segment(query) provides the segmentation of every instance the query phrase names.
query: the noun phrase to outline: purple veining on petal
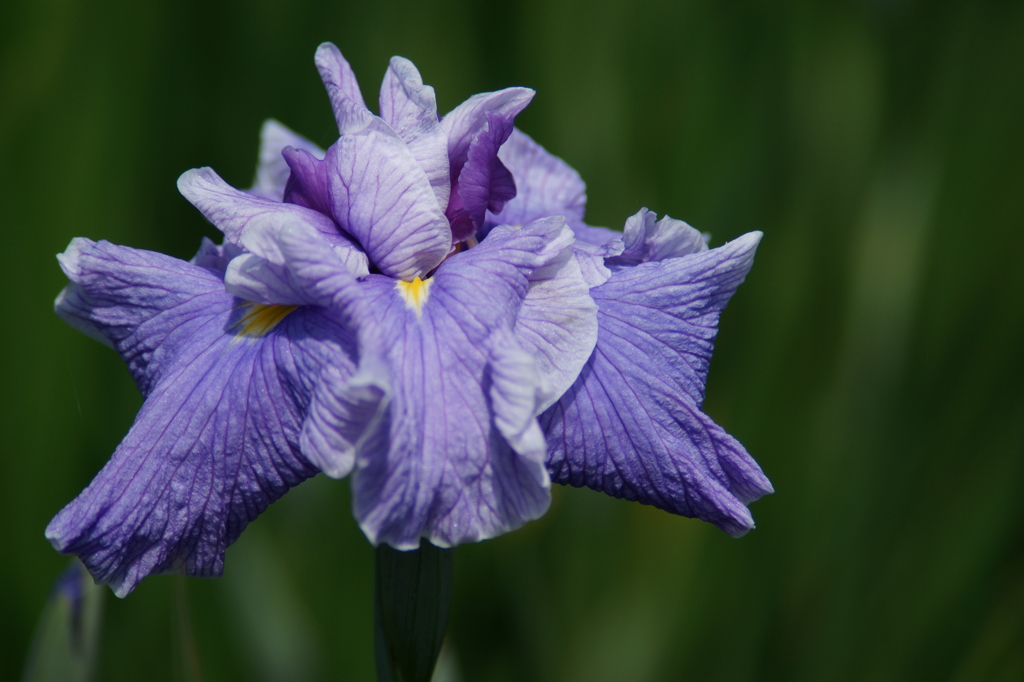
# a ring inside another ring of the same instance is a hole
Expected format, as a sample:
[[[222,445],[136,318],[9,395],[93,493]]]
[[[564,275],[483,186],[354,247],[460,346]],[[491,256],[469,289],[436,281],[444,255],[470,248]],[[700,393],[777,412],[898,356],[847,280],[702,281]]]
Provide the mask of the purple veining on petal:
[[[179,191],[204,214],[211,223],[224,233],[226,240],[238,244],[244,240],[246,233],[268,223],[275,224],[281,221],[298,221],[314,229],[349,266],[351,272],[358,277],[368,272],[367,254],[347,235],[341,232],[333,220],[320,212],[292,203],[283,203],[262,199],[236,189],[224,182],[211,168],[201,168],[187,171],[178,180]],[[316,163],[321,163],[310,155],[306,155]]]
[[[77,239],[60,261],[72,282],[57,302],[58,313],[65,319],[84,320],[118,350],[147,399],[133,426],[110,460],[85,491],[58,514],[47,528],[47,536],[60,552],[79,555],[97,580],[109,584],[123,597],[147,574],[169,572],[212,577],[222,573],[224,552],[251,520],[291,487],[317,472],[298,451],[298,436],[304,413],[322,367],[351,374],[356,344],[350,331],[326,309],[304,308],[293,311],[263,337],[238,340],[234,331],[244,307],[226,291],[216,271],[154,253]]]
[[[418,71],[411,61],[398,57],[392,57],[383,81],[380,94],[380,106],[381,118],[390,125],[407,145],[417,162],[426,174],[437,199],[439,208],[443,210],[448,205],[451,181],[447,149],[447,136],[441,128],[433,88],[424,84]]]
[[[706,376],[720,313],[748,271],[761,233],[751,233],[720,248],[616,270],[606,283],[590,291],[599,308],[598,343],[594,353],[572,388],[540,418],[550,445],[548,466],[556,482],[595,488],[611,495],[650,504],[671,512],[703,519],[738,537],[754,526],[746,504],[772,491],[770,483],[744,448],[701,411]]]
[[[330,193],[329,165],[324,161],[326,154],[318,157],[305,150],[289,147],[282,150],[282,157],[288,168],[290,173],[282,195],[282,201],[308,208],[325,216],[332,216],[332,204]]]
[[[516,320],[515,335],[517,342],[532,356],[537,367],[537,412],[541,412],[557,401],[574,382],[594,350],[598,335],[597,307],[589,293],[591,286],[584,276],[572,247],[568,247],[545,265],[531,273],[529,286]],[[544,219],[551,222],[565,220],[561,217]]]
[[[315,57],[315,63],[328,94],[339,130],[342,135],[355,133],[362,129],[374,118],[366,106],[353,71],[336,46],[331,43],[323,43],[318,47]]]
[[[417,546],[421,536],[442,547],[499,535],[543,513],[549,501],[547,476],[540,466],[543,441],[536,426],[537,386],[534,358],[511,331],[528,292],[532,274],[561,257],[571,246],[571,233],[562,220],[548,220],[519,229],[498,227],[478,246],[450,257],[433,275],[423,307],[414,311],[390,278],[370,274],[361,284],[374,322],[367,333],[368,352],[376,348],[380,364],[359,387],[384,407],[371,430],[353,444],[351,435],[339,439],[355,450],[354,505],[357,518],[371,541],[406,549]],[[345,432],[353,420],[348,415],[368,409],[373,400],[357,399],[354,405],[339,397],[327,396],[319,402],[314,436],[325,442],[333,432]],[[323,389],[344,389],[333,381]],[[367,393],[373,385],[379,393]]]
[[[333,216],[340,226],[359,241],[374,265],[387,275],[408,281],[432,271],[450,251],[451,230],[447,220],[437,206],[435,196],[427,178],[407,147],[379,118],[379,125],[366,126],[360,134],[344,135],[329,149],[325,161]]]

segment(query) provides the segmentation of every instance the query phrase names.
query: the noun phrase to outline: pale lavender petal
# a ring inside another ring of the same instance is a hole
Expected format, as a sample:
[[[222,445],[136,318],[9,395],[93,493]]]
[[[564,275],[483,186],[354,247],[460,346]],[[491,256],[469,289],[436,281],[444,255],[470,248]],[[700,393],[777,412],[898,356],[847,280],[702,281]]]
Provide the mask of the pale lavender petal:
[[[162,255],[77,239],[62,262],[76,290],[77,307],[62,313],[87,317],[118,350],[147,398],[132,428],[111,459],[86,490],[59,513],[47,528],[47,536],[60,552],[79,555],[97,581],[109,584],[123,597],[147,574],[173,572],[210,577],[222,573],[225,548],[234,542],[247,524],[283,493],[317,471],[299,452],[298,441],[303,415],[323,366],[344,374],[354,371],[354,336],[325,310],[302,308],[291,311],[263,335],[247,335],[244,319],[247,307],[225,292],[218,273]]]
[[[746,504],[773,489],[747,451],[701,411],[707,370],[720,313],[748,271],[761,233],[751,233],[715,250],[619,269],[605,284],[590,291],[598,305],[599,334],[596,350],[572,388],[540,418],[549,446],[548,467],[555,482],[595,488],[611,495],[645,503],[679,514],[705,519],[738,537],[754,526]]]
[[[514,333],[506,327],[500,325],[491,335],[485,344],[489,352],[490,386],[489,396],[495,426],[511,447],[519,456],[520,471],[527,476],[527,487],[547,490],[550,486],[550,478],[545,465],[546,453],[545,437],[535,417],[542,411],[538,403],[540,381],[539,368],[532,355],[519,344]]]
[[[578,243],[583,243],[598,246],[603,246],[622,239],[622,233],[603,227],[596,227],[588,225],[579,220],[569,219],[569,224],[573,231]],[[551,214],[559,214],[555,212]]]
[[[305,222],[334,243],[344,241],[333,221],[328,217],[316,211],[290,203],[283,203],[259,198],[230,186],[212,168],[204,167],[187,171],[178,178],[178,188],[181,194],[203,213],[206,218],[225,235],[229,241],[238,244],[243,234],[251,225],[269,216],[285,214]]]
[[[328,151],[326,159],[333,216],[342,228],[358,240],[374,265],[383,273],[399,279],[408,280],[425,275],[436,267],[449,253],[452,239],[448,221],[438,207],[435,196],[426,176],[403,141],[378,118],[379,125],[366,127],[360,134],[344,135]]]
[[[380,96],[381,118],[405,141],[417,162],[426,174],[437,199],[439,207],[443,210],[448,205],[451,182],[447,150],[447,136],[440,126],[434,89],[424,84],[418,71],[411,61],[400,57],[393,57],[383,80]]]
[[[315,63],[327,91],[339,130],[342,135],[355,133],[361,130],[375,118],[366,106],[353,71],[336,46],[326,41],[318,47],[315,57]]]
[[[594,349],[598,335],[597,307],[589,294],[590,286],[584,277],[572,248],[566,248],[560,255],[531,275],[529,287],[516,321],[515,334],[518,344],[532,356],[538,370],[537,413],[546,409],[558,399],[575,381]]]
[[[497,152],[512,130],[512,121],[492,111],[485,112],[485,125],[477,133],[469,147],[466,161],[454,187],[459,196],[459,202],[450,202],[446,215],[451,223],[453,240],[461,241],[475,234],[483,225],[487,210],[499,212],[506,202],[516,195],[516,186],[511,174],[498,158]]]
[[[261,127],[259,156],[255,179],[253,185],[248,191],[256,196],[273,201],[282,201],[286,183],[289,177],[290,170],[282,155],[283,150],[288,147],[305,150],[318,158],[323,158],[325,151],[315,144],[273,119],[267,119]]]
[[[505,207],[489,216],[488,222],[494,224],[522,224],[545,216],[562,215],[566,217],[576,236],[577,243],[602,246],[621,237],[621,233],[605,228],[588,226],[583,222],[586,200],[586,187],[578,173],[562,160],[550,154],[541,146],[520,130],[515,128],[497,155],[511,173],[515,181],[516,195],[506,203]]]
[[[535,428],[537,387],[529,378],[537,375],[530,356],[509,332],[528,289],[530,276],[571,246],[571,232],[560,219],[535,223],[520,230],[498,226],[478,246],[450,257],[429,281],[425,303],[418,309],[407,300],[392,280],[371,274],[364,282],[377,325],[376,335],[389,369],[387,407],[374,432],[364,434],[353,477],[354,511],[370,541],[405,549],[417,547],[422,536],[439,546],[450,546],[502,534],[545,512],[550,498],[546,475],[537,465],[543,444]]]
[[[243,246],[273,270],[282,283],[279,293],[283,296],[292,291],[305,304],[321,306],[345,317],[355,329],[358,325],[360,316],[364,315],[355,276],[346,263],[328,244],[319,233],[299,221],[287,220],[267,221],[259,227],[246,233],[243,238]],[[232,280],[234,272],[230,267],[224,282],[229,288],[237,283]]]
[[[486,112],[495,112],[511,122],[527,106],[536,92],[528,88],[514,87],[491,93],[483,93],[475,95],[458,106],[442,119],[441,126],[446,136],[452,177],[457,179],[468,156],[469,147],[478,133],[487,123]]]
[[[510,171],[515,179],[517,191],[515,198],[508,201],[500,212],[493,212],[492,221],[498,224],[522,224],[547,215],[563,215],[570,220],[583,221],[586,202],[586,187],[579,174],[561,159],[550,154],[541,146],[520,130],[515,129],[498,152],[499,158]]]
[[[354,465],[357,451],[363,446],[365,434],[377,432],[379,421],[385,418],[387,402],[386,370],[376,365],[364,362],[354,376],[350,376],[345,372],[332,368],[324,369],[300,436],[301,451],[313,465],[332,478],[342,478],[350,473]]]
[[[574,245],[574,255],[580,267],[584,279],[590,287],[599,286],[608,280],[611,275],[611,271],[606,264],[606,259],[621,254],[624,245],[621,239],[613,239],[600,246],[577,239]]]
[[[608,265],[634,265],[645,262],[654,262],[708,250],[706,238],[701,233],[684,222],[666,216],[656,222],[657,215],[643,207],[638,213],[627,219],[623,235],[624,249],[620,255],[608,259]]]
[[[266,305],[307,305],[311,303],[300,285],[294,281],[288,269],[268,262],[255,254],[247,253],[233,259],[229,264],[224,276],[224,284],[227,292],[243,300]]]

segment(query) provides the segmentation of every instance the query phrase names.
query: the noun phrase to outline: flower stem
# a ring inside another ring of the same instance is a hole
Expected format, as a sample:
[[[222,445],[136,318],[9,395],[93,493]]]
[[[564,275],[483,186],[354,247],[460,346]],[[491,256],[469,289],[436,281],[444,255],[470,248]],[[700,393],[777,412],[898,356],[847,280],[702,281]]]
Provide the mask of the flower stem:
[[[439,549],[424,539],[417,551],[398,551],[384,544],[376,548],[375,589],[375,651],[378,682],[430,682],[443,641],[447,624],[452,582],[452,549]]]

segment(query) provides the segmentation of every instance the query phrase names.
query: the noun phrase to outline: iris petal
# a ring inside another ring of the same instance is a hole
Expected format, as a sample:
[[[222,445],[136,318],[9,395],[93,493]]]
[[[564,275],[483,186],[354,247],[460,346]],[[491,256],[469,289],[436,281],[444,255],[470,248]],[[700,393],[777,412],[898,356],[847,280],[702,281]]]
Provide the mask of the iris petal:
[[[62,261],[72,284],[58,302],[58,314],[86,320],[116,348],[128,364],[146,400],[132,428],[111,459],[85,491],[58,514],[47,528],[47,536],[60,552],[78,554],[94,576],[124,597],[146,574],[168,572],[212,577],[221,574],[225,548],[235,541],[246,525],[284,492],[317,471],[299,452],[298,441],[303,415],[323,366],[346,375],[354,371],[354,339],[349,330],[324,310],[308,308],[291,311],[260,335],[239,339],[236,331],[248,308],[226,292],[217,272],[158,254],[76,239]]]
[[[612,495],[649,504],[679,514],[705,519],[738,537],[754,526],[746,504],[773,489],[747,451],[700,410],[719,314],[748,271],[761,233],[752,233],[715,250],[619,269],[606,283],[590,291],[599,308],[598,345],[575,385],[541,417],[549,445],[548,467],[557,482],[594,488]]]

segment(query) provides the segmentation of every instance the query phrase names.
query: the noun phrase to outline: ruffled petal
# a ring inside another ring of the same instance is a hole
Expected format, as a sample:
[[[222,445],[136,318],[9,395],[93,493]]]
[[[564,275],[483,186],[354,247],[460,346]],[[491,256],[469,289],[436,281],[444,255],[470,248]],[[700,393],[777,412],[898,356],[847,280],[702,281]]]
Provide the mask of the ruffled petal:
[[[645,262],[654,262],[709,250],[704,235],[684,222],[666,216],[656,221],[657,215],[643,207],[638,213],[627,219],[624,229],[623,238],[624,248],[621,254],[607,260],[608,265],[634,265]]]
[[[518,315],[515,327],[515,335],[518,342],[533,358],[538,371],[537,387],[538,413],[548,408],[573,384],[594,350],[598,336],[597,306],[589,294],[590,286],[583,274],[573,249],[565,249],[560,255],[531,275],[529,287]]]
[[[440,126],[434,89],[424,84],[418,71],[411,61],[400,57],[392,57],[383,81],[380,94],[380,106],[381,118],[405,141],[417,162],[424,171],[435,194],[440,209],[444,210],[448,203],[451,183],[447,150],[447,136]]]
[[[744,448],[701,412],[705,381],[719,315],[749,269],[761,234],[756,231],[714,250],[618,270],[605,284],[590,291],[598,306],[599,333],[597,347],[574,386],[540,418],[548,440],[548,468],[556,482],[594,488],[614,496],[642,502],[679,514],[704,519],[739,537],[754,526],[746,504],[772,491],[770,483]]]
[[[342,228],[358,240],[374,265],[385,274],[405,281],[424,276],[441,262],[449,252],[452,240],[448,221],[438,207],[428,179],[403,141],[381,119],[374,119],[377,123],[367,127],[357,134],[345,134],[329,149],[325,159],[331,204],[331,214]]]
[[[530,285],[530,275],[561,256],[571,245],[571,232],[562,221],[543,221],[518,230],[498,227],[478,246],[449,258],[429,281],[412,284],[419,289],[371,274],[363,283],[376,325],[369,347],[378,351],[387,375],[376,384],[386,402],[374,429],[361,435],[352,482],[356,516],[369,540],[407,550],[418,546],[421,536],[442,547],[499,535],[543,514],[549,503],[548,476],[539,465],[544,445],[536,424],[538,380],[536,364],[511,331]]]
[[[499,158],[510,171],[515,179],[517,191],[515,198],[508,201],[500,212],[494,212],[492,219],[494,223],[516,225],[549,215],[562,215],[571,221],[583,221],[586,202],[586,187],[579,174],[561,159],[550,154],[521,130],[515,129],[498,152]]]
[[[528,88],[514,87],[490,93],[483,93],[475,95],[458,106],[442,119],[441,126],[446,136],[452,178],[458,178],[468,157],[469,148],[479,131],[487,125],[487,113],[492,112],[511,122],[531,101],[536,92]]]
[[[253,185],[248,191],[256,196],[273,201],[282,201],[286,183],[289,177],[290,170],[282,155],[283,150],[288,147],[307,151],[317,158],[323,158],[325,151],[315,144],[273,119],[268,119],[263,124],[260,134],[260,145],[257,169]]]
[[[74,294],[58,302],[58,314],[85,317],[111,342],[128,364],[147,399],[133,426],[110,460],[85,491],[60,512],[47,527],[47,537],[60,552],[79,555],[95,578],[123,597],[147,574],[173,572],[210,577],[222,573],[224,552],[252,519],[290,488],[317,471],[300,453],[298,442],[303,416],[323,367],[344,375],[354,372],[355,340],[349,329],[322,308],[258,309],[227,294],[217,273],[164,255],[76,239],[62,261]]]
[[[366,106],[353,71],[336,46],[326,41],[318,47],[315,57],[315,63],[327,91],[339,130],[340,135],[356,133],[369,124],[374,117]]]
[[[512,132],[512,120],[492,111],[485,112],[485,124],[476,134],[468,149],[467,158],[455,185],[459,200],[450,202],[446,214],[451,224],[454,241],[462,241],[475,234],[483,226],[487,211],[500,211],[506,202],[516,195],[516,186],[511,173],[498,158],[498,150]]]
[[[246,231],[253,229],[265,222],[287,219],[302,222],[320,233],[326,242],[352,266],[352,270],[358,277],[369,271],[366,254],[346,236],[340,233],[337,226],[330,218],[315,210],[291,203],[282,203],[259,198],[231,187],[209,167],[188,170],[177,180],[180,193],[200,210],[209,221],[223,233],[228,241],[240,244]]]

